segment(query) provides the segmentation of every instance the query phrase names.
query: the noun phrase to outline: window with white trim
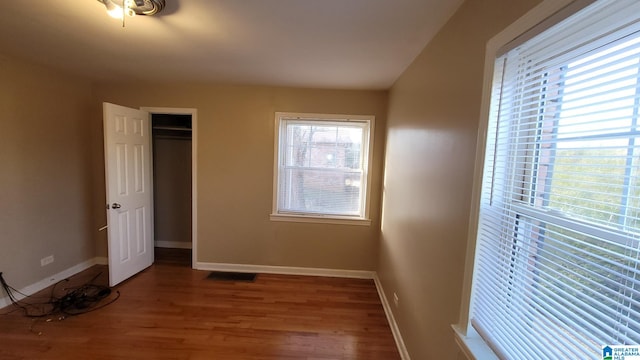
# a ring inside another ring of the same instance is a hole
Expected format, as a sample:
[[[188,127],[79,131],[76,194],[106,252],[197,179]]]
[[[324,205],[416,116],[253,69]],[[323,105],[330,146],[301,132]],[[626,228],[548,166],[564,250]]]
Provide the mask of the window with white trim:
[[[276,113],[276,155],[274,171],[274,203],[272,220],[308,221],[312,219],[319,220],[339,220],[345,222],[368,222],[368,193],[371,138],[374,116],[355,116],[320,114]]]
[[[597,1],[496,58],[480,202],[470,317],[470,324],[501,359],[601,359],[603,345],[640,345],[640,0]]]

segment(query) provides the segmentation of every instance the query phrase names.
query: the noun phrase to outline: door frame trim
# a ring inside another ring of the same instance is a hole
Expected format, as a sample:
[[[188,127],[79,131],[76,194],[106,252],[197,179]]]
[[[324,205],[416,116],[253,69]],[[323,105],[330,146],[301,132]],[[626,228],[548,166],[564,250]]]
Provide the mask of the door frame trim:
[[[140,109],[148,112],[151,116],[157,114],[191,115],[192,123],[192,135],[191,139],[192,161],[191,173],[192,179],[192,245],[192,263],[191,267],[195,269],[197,262],[197,233],[197,218],[197,164],[197,108],[184,108],[162,107],[140,107]],[[149,126],[152,126],[152,119],[150,118]]]

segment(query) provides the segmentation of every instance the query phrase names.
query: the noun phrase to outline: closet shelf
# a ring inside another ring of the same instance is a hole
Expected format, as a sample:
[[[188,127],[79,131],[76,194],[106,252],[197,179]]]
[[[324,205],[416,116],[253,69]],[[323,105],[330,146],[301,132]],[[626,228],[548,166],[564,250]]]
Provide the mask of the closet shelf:
[[[181,127],[167,126],[153,126],[153,130],[163,130],[178,131],[191,132],[192,130],[193,129]]]

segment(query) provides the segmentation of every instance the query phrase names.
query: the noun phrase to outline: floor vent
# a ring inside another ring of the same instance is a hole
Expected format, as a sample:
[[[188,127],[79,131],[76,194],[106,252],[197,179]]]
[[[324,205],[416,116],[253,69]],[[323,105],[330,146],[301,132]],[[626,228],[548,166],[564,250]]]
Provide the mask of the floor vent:
[[[213,271],[206,277],[212,280],[231,281],[254,282],[257,276],[256,273],[230,272],[225,272]]]

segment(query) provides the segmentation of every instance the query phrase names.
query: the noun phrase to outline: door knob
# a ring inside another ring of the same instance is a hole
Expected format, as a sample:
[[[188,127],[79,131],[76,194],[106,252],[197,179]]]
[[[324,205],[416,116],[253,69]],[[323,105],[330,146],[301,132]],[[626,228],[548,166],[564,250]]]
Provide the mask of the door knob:
[[[121,208],[121,205],[117,203],[113,203],[111,207],[113,209],[117,209]]]

